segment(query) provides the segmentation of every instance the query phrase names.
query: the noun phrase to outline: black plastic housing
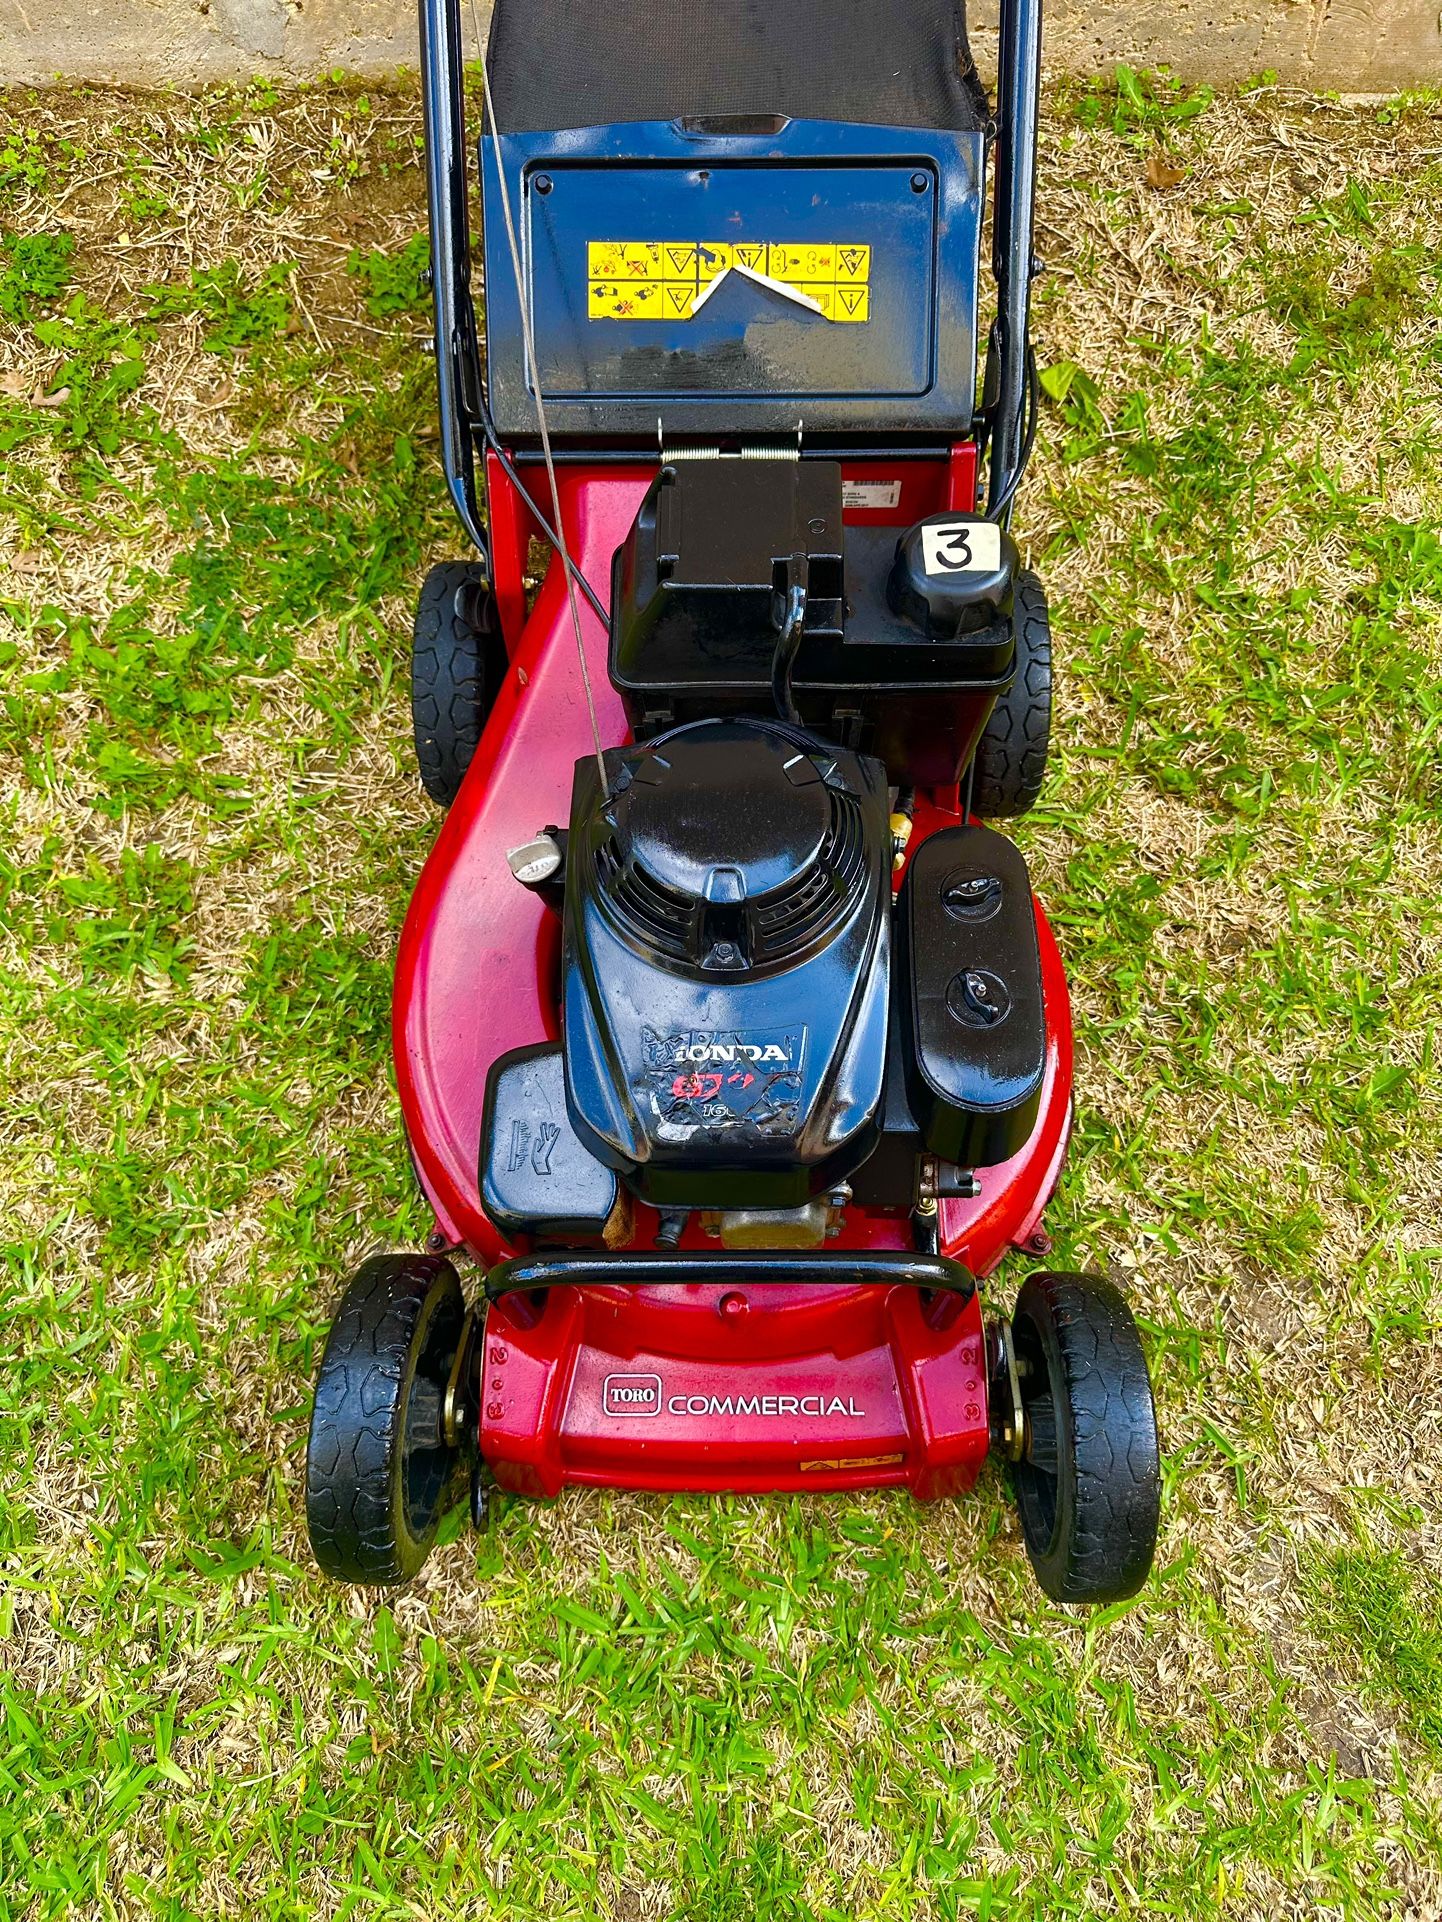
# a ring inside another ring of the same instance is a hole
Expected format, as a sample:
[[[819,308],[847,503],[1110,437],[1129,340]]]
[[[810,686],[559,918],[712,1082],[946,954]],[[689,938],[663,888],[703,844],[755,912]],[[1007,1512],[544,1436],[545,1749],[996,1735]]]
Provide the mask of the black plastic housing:
[[[505,441],[535,441],[535,388],[544,392],[549,426],[561,454],[579,441],[609,449],[626,436],[654,447],[658,417],[669,437],[782,436],[836,434],[864,444],[902,432],[950,440],[974,416],[980,233],[986,137],[980,130],[901,129],[781,117],[770,100],[752,114],[509,133],[482,143],[488,399],[496,430]],[[738,274],[699,279],[698,245],[711,253],[718,243],[765,270],[796,249],[869,249],[868,296],[857,325],[800,304]],[[501,203],[500,168],[504,167],[523,259],[535,354],[528,351]],[[600,257],[609,243],[632,254],[623,286]],[[652,58],[650,45],[633,52],[639,66]]]
[[[665,467],[646,494],[629,538],[616,554],[617,604],[623,607],[613,668],[623,674],[628,661],[643,660],[647,685],[695,677],[698,664],[765,660],[768,669],[778,630],[778,604],[795,556],[807,591],[805,633],[840,639],[843,614],[842,492],[840,467],[833,462],[714,460]]]
[[[610,673],[638,739],[692,720],[773,711],[772,670],[778,631],[771,604],[781,558],[800,553],[809,568],[808,615],[789,678],[802,723],[828,739],[883,760],[892,783],[941,786],[959,780],[1014,666],[1015,646],[1009,614],[947,639],[928,634],[887,602],[898,537],[890,528],[840,528],[841,468],[830,462],[775,463],[719,459],[664,468],[648,491],[614,565]]]
[[[1024,1145],[1036,1122],[1044,1077],[1046,1034],[1034,905],[1025,860],[1011,840],[987,827],[964,825],[926,838],[911,862],[898,905],[900,1046],[909,1104],[928,1152],[962,1167],[986,1167],[1008,1159]]]
[[[568,854],[563,972],[563,1029],[568,1106],[579,1141],[649,1201],[664,1207],[794,1207],[846,1178],[876,1144],[887,1038],[892,855],[884,768],[779,724],[736,720],[700,723],[606,756],[607,792],[590,757],[577,764]]]
[[[485,1213],[510,1241],[522,1236],[574,1246],[600,1246],[617,1211],[620,1193],[616,1172],[597,1161],[579,1141],[568,1115],[561,1047],[553,1043],[518,1049],[499,1057],[489,1070],[483,1114],[480,1159],[480,1190]]]

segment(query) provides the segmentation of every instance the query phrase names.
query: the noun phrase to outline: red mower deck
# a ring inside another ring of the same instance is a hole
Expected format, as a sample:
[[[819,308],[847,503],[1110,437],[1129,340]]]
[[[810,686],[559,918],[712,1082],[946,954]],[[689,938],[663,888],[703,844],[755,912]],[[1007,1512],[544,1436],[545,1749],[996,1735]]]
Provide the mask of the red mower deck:
[[[566,1483],[742,1490],[903,1485],[923,1499],[961,1492],[975,1480],[990,1443],[980,1304],[922,1300],[914,1288],[878,1285],[795,1287],[761,1281],[741,1290],[705,1286],[628,1289],[551,1288],[542,1307],[510,1297],[488,1311],[480,1452],[501,1487],[552,1496]],[[505,1243],[480,1206],[476,1158],[487,1068],[507,1050],[556,1037],[559,925],[537,897],[517,886],[504,857],[545,819],[565,819],[574,764],[591,742],[562,571],[553,564],[536,600],[470,770],[424,869],[404,927],[397,966],[394,1031],[397,1076],[416,1168],[436,1215],[435,1245],[464,1248],[485,1267],[520,1252]],[[1061,1171],[1070,1121],[1072,1042],[1065,974],[1040,902],[1036,908],[1049,1042],[1044,1091],[1033,1136],[1012,1160],[984,1172],[978,1197],[938,1202],[939,1249],[981,1278],[1011,1249],[1044,1250],[1041,1215]],[[563,510],[580,571],[604,579],[652,473],[599,467],[562,473]],[[584,602],[580,614],[603,741],[628,739],[621,703],[606,678],[606,633]],[[835,1247],[902,1251],[912,1246],[907,1214],[849,1207]],[[970,479],[974,463],[915,471],[893,517],[900,525]],[[918,797],[909,858],[931,832],[962,820],[955,789]],[[493,473],[491,498],[516,518],[515,553],[524,553],[525,518],[502,476]],[[657,1217],[640,1207],[636,1246],[652,1245]],[[693,1228],[682,1247],[713,1246]]]
[[[493,0],[479,144],[468,136],[461,0],[418,0],[441,470],[471,552],[430,566],[417,596],[410,692],[419,782],[445,815],[406,916],[396,967],[393,1052],[411,1158],[435,1220],[424,1251],[370,1254],[341,1294],[320,1365],[306,1456],[306,1522],[318,1563],[338,1580],[385,1585],[413,1579],[461,1499],[479,1524],[496,1492],[550,1499],[569,1487],[761,1492],[895,1488],[925,1502],[968,1490],[990,1453],[1006,1465],[1027,1556],[1049,1597],[1100,1604],[1137,1593],[1155,1552],[1161,1478],[1150,1379],[1136,1318],[1106,1278],[1042,1269],[984,1315],[979,1285],[1013,1249],[1038,1257],[1072,1122],[1072,1032],[1065,972],[1020,846],[1003,831],[1042,796],[1052,718],[1052,631],[1045,586],[1010,524],[1044,396],[1031,337],[1041,0],[1001,0],[994,103],[969,58],[964,1],[852,0],[841,37],[824,0],[713,0],[692,22],[625,0],[593,19],[563,0]]]

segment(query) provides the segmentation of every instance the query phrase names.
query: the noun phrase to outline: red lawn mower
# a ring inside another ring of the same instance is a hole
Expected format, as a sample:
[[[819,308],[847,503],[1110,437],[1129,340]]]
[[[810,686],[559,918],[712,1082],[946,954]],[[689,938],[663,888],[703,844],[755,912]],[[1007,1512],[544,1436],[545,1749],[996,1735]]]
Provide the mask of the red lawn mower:
[[[1047,600],[1007,529],[1040,401],[1029,329],[1040,0],[1003,0],[997,111],[975,77],[961,11],[935,0],[715,0],[689,11],[621,0],[598,12],[550,0],[496,0],[484,70],[485,352],[472,291],[458,0],[422,0],[421,28],[442,449],[450,494],[478,558],[434,567],[420,592],[412,691],[421,781],[447,813],[409,910],[397,963],[394,1057],[412,1158],[436,1222],[426,1252],[368,1259],[346,1288],[322,1360],[306,1460],[308,1530],[320,1566],[341,1580],[395,1584],[418,1572],[445,1511],[468,1493],[477,1522],[495,1492],[552,1498],[568,1485],[759,1492],[900,1486],[925,1501],[968,1490],[991,1452],[1008,1462],[1028,1555],[1048,1596],[1097,1603],[1136,1592],[1154,1553],[1160,1483],[1152,1393],[1134,1320],[1116,1288],[1092,1275],[1032,1273],[1010,1318],[986,1319],[977,1286],[1011,1249],[1046,1253],[1042,1213],[1061,1172],[1071,1113],[1072,1046],[1065,974],[1019,849],[987,822],[1027,811],[1043,780],[1052,693]],[[979,357],[981,226],[992,162],[994,314]],[[526,574],[538,542],[550,563],[534,598]],[[468,1307],[453,1257],[480,1270]]]

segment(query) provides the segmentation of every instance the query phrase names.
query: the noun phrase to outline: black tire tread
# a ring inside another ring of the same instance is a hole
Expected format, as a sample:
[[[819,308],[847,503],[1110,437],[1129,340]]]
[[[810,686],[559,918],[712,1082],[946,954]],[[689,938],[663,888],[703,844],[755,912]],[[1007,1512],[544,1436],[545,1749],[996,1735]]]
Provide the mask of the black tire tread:
[[[454,561],[436,564],[427,573],[418,598],[412,649],[412,712],[418,768],[426,793],[443,808],[453,802],[475,751],[506,668],[506,652],[494,619],[483,568],[475,562]],[[462,595],[483,612],[478,625],[457,612]]]
[[[418,1255],[374,1257],[362,1264],[346,1288],[328,1336],[316,1388],[307,1448],[306,1501],[308,1531],[315,1558],[326,1574],[343,1581],[390,1586],[410,1580],[418,1572],[435,1537],[435,1526],[418,1538],[396,1528],[392,1495],[394,1466],[400,1448],[408,1355],[428,1299],[437,1288],[454,1295],[456,1306],[464,1310],[459,1278],[448,1259]]]
[[[1017,648],[1016,671],[1010,688],[998,699],[976,750],[972,791],[972,808],[982,819],[1013,818],[1030,811],[1040,793],[1046,772],[1052,712],[1052,640],[1046,594],[1039,577],[1026,570],[1015,578],[1013,620]]]
[[[1027,1550],[1045,1591],[1058,1601],[1100,1603],[1128,1598],[1143,1586],[1153,1561],[1159,1522],[1160,1476],[1155,1410],[1147,1365],[1136,1323],[1122,1293],[1108,1280],[1090,1275],[1043,1272],[1029,1276],[1018,1296],[1017,1319],[1027,1316],[1038,1329],[1049,1323],[1060,1362],[1064,1396],[1071,1413],[1069,1438],[1060,1421],[1059,1446],[1070,1445],[1073,1467],[1071,1499],[1060,1503],[1059,1539],[1048,1545],[1027,1540]]]

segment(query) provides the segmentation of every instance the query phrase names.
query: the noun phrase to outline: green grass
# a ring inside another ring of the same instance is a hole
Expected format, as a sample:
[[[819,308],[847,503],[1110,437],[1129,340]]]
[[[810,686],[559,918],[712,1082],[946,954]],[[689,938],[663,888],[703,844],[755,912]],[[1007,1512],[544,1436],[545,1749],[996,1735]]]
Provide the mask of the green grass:
[[[1422,1742],[1435,1752],[1442,1743],[1442,1707],[1436,1691],[1437,1645],[1442,1629],[1442,1597],[1435,1583],[1411,1567],[1401,1551],[1351,1547],[1338,1549],[1316,1568],[1314,1611],[1317,1630],[1358,1665],[1372,1698],[1405,1716]],[[1405,1517],[1413,1529],[1421,1525],[1422,1513],[1415,1511]]]
[[[1131,1291],[1156,1372],[1167,1459],[1158,1572],[1138,1602],[1085,1618],[1046,1606],[1029,1580],[1001,1479],[935,1511],[892,1497],[712,1501],[592,1495],[509,1509],[479,1542],[453,1525],[420,1584],[386,1600],[339,1591],[311,1569],[301,1530],[301,1461],[311,1382],[335,1292],[359,1254],[424,1235],[389,1076],[389,975],[400,916],[435,829],[410,767],[405,690],[408,607],[426,563],[458,549],[436,465],[414,95],[337,85],[172,98],[17,95],[0,118],[0,1061],[6,1172],[0,1299],[11,1361],[0,1388],[8,1450],[0,1511],[0,1916],[734,1919],[1417,1916],[1442,1903],[1440,1156],[1435,1020],[1442,980],[1438,190],[1436,100],[1351,108],[1253,89],[1238,101],[1127,73],[1052,95],[1044,140],[1043,450],[1016,522],[1055,598],[1062,697],[1052,780],[1020,835],[1063,942],[1076,1000],[1080,1105],[1072,1160],[1049,1219],[1060,1263],[1110,1268]]]

